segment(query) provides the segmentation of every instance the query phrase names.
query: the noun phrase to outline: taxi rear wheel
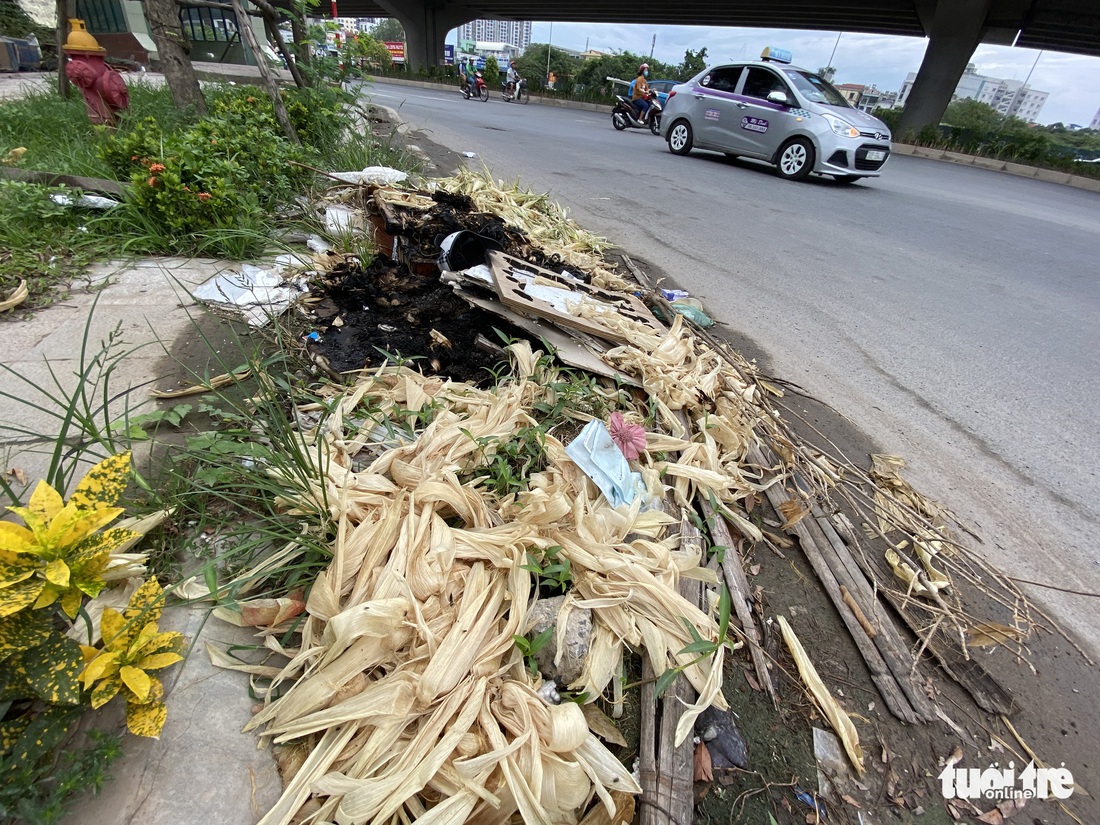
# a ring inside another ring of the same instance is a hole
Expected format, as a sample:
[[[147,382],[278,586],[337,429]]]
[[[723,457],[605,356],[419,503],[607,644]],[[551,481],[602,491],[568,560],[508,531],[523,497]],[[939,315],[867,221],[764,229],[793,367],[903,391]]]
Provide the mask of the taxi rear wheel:
[[[672,125],[667,134],[667,142],[671,152],[678,155],[687,155],[691,150],[693,142],[693,135],[691,127],[689,123],[683,120],[679,120]]]
[[[791,180],[800,180],[808,176],[813,169],[815,152],[812,144],[804,138],[793,138],[781,147],[777,157],[777,172],[781,177]]]

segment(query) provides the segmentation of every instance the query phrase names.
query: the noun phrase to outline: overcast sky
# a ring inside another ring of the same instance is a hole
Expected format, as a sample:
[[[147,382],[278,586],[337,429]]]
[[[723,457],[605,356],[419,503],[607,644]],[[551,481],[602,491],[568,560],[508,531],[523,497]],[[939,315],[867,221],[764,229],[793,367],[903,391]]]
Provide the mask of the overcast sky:
[[[653,57],[667,63],[680,64],[687,49],[707,48],[707,64],[758,57],[764,47],[770,45],[791,50],[796,65],[813,70],[826,66],[836,44],[832,65],[838,69],[834,83],[874,84],[882,91],[898,91],[908,72],[918,71],[927,43],[925,39],[847,33],[837,42],[838,33],[767,29],[562,23],[550,23],[534,22],[531,41],[582,51],[587,47],[605,52],[626,51],[649,56],[654,35]],[[1089,126],[1100,105],[1100,59],[1048,51],[981,45],[971,59],[980,74],[1023,81],[1035,65],[1028,84],[1034,89],[1051,93],[1038,118],[1041,123],[1065,122]]]

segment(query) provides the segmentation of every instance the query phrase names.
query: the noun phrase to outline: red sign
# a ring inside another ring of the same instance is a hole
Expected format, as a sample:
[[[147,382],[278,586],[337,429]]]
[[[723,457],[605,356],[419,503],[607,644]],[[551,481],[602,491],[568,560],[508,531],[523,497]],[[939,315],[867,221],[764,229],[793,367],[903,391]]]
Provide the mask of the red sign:
[[[390,53],[392,60],[396,62],[404,62],[405,58],[405,43],[400,41],[383,41],[384,45]]]

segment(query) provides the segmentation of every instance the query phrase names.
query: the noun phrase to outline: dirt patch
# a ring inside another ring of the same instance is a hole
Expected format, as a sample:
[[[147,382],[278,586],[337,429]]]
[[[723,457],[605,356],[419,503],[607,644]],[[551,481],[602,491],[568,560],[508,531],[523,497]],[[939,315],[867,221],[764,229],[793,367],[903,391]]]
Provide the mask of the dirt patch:
[[[483,386],[493,379],[491,372],[500,365],[499,355],[478,348],[479,335],[500,345],[501,335],[515,337],[518,332],[496,315],[472,307],[439,282],[438,274],[420,276],[407,272],[389,257],[379,256],[364,270],[356,262],[339,266],[313,287],[325,297],[311,308],[317,323],[317,334],[309,339],[310,350],[325,358],[332,372],[344,375],[388,361],[406,363],[428,374],[439,374]]]

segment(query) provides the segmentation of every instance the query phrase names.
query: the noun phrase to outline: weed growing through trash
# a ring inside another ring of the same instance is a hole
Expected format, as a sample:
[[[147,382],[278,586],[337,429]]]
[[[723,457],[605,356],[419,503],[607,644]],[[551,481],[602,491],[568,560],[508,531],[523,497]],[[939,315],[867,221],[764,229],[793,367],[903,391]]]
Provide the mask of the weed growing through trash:
[[[546,597],[565,593],[573,581],[571,566],[568,557],[561,555],[562,547],[555,545],[540,550],[536,553],[528,549],[527,556],[528,562],[521,567],[537,575],[537,587]]]
[[[483,466],[466,477],[483,477],[487,486],[501,497],[527,490],[531,474],[536,473],[545,468],[545,430],[543,426],[520,428],[511,439],[504,440],[494,436],[476,438],[466,429],[461,430],[476,442],[483,460]]]
[[[536,658],[537,654],[547,645],[553,636],[554,626],[546,628],[533,639],[518,635],[513,635],[516,646],[524,657],[525,666],[533,678],[539,673],[539,667]]]

